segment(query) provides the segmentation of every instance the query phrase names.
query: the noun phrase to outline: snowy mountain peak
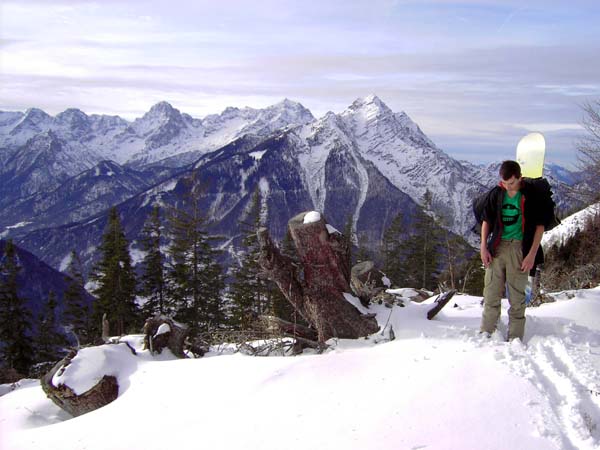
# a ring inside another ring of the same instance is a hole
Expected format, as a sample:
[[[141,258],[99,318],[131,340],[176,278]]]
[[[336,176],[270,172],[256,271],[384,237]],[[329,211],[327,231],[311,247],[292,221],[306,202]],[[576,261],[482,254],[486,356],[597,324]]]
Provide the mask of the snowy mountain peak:
[[[16,134],[26,132],[36,133],[45,131],[50,128],[50,126],[52,119],[49,115],[40,109],[36,108],[29,108],[20,121],[11,132],[11,134]]]
[[[23,121],[29,120],[35,123],[42,120],[47,120],[51,118],[47,113],[40,109],[36,108],[30,108],[26,110],[25,115],[23,118]]]
[[[346,115],[361,113],[366,119],[371,119],[380,116],[386,116],[394,113],[392,111],[383,101],[381,101],[376,95],[372,94],[367,97],[356,99],[348,109],[341,114]]]
[[[89,125],[90,119],[85,113],[78,109],[70,108],[61,113],[56,116],[54,120],[55,124],[59,127],[65,127],[75,131],[83,132]]]
[[[304,113],[308,112],[312,117],[312,113],[300,103],[285,98],[285,99],[278,103],[273,105],[266,109],[275,109],[291,111],[299,112]]]
[[[167,139],[161,139],[161,141],[167,141],[174,136],[178,134],[178,130],[185,127],[185,123],[179,110],[175,109],[167,101],[163,101],[156,104],[141,118],[135,120],[132,126],[136,134],[141,137],[156,136],[163,134],[165,126],[168,128],[167,133],[169,135]]]
[[[176,116],[180,116],[179,110],[175,109],[172,105],[165,101],[162,101],[152,106],[150,110],[142,118],[152,118],[165,120],[171,117]]]
[[[258,114],[256,120],[260,123],[269,123],[272,130],[290,125],[294,125],[305,124],[314,121],[315,119],[311,112],[301,104],[285,98],[284,100],[263,110],[257,110]]]

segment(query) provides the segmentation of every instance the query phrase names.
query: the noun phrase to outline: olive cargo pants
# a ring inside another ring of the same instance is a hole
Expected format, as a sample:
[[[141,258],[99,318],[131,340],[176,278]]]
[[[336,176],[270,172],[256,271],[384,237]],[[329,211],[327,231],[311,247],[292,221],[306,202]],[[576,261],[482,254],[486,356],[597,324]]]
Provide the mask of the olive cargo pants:
[[[523,339],[525,324],[525,290],[528,278],[528,271],[522,272],[520,268],[523,260],[522,243],[518,240],[502,240],[497,249],[496,254],[485,273],[484,302],[484,308],[481,325],[481,331],[491,333],[495,331],[501,312],[501,298],[505,295],[507,285],[508,289],[510,307],[508,311],[509,320],[508,331],[508,340],[518,338]]]

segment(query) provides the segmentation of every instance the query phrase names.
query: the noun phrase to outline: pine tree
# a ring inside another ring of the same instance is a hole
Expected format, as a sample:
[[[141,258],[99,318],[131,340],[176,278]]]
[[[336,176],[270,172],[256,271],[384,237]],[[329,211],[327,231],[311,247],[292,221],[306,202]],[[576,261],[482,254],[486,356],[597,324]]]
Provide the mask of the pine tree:
[[[155,206],[143,229],[141,242],[146,255],[143,261],[143,273],[141,277],[141,295],[147,298],[142,308],[144,318],[150,317],[160,313],[163,314],[168,312],[166,304],[164,270],[164,257],[160,248],[161,238],[161,224],[159,207]]]
[[[442,249],[442,243],[439,230],[440,226],[436,221],[431,211],[432,199],[431,193],[427,189],[423,199],[423,204],[426,212],[417,210],[407,219],[411,226],[409,230],[403,229],[403,214],[401,213],[394,218],[390,226],[384,233],[383,243],[384,263],[384,270],[391,279],[403,286],[408,286],[424,288],[432,290],[436,288],[439,275],[439,268]]]
[[[406,277],[405,265],[403,263],[404,254],[403,253],[403,234],[402,213],[399,213],[392,221],[390,225],[385,231],[383,237],[383,247],[382,251],[384,259],[384,271],[389,278],[395,282],[403,284]]]
[[[35,353],[37,362],[46,362],[59,360],[64,352],[64,348],[67,344],[66,338],[59,328],[57,314],[57,301],[54,291],[50,291],[42,310],[37,317],[37,333],[34,340]]]
[[[128,246],[116,208],[112,207],[109,213],[109,220],[100,249],[102,256],[91,277],[98,285],[94,292],[97,297],[94,306],[94,325],[100,325],[103,314],[107,315],[111,332],[121,335],[134,330],[139,324],[139,311],[135,301],[136,289],[136,281],[131,262]]]
[[[432,213],[432,193],[427,189],[423,197],[422,203],[425,213],[417,213],[416,219],[413,223],[413,232],[410,239],[406,241],[407,247],[407,253],[410,257],[407,269],[410,277],[416,282],[415,286],[432,290],[437,287],[438,273],[438,267],[440,263],[440,240],[439,231],[440,227]]]
[[[77,253],[73,249],[66,271],[67,276],[65,278],[67,285],[63,298],[64,306],[64,322],[67,328],[77,339],[79,345],[84,345],[91,342],[92,330],[91,309],[89,304],[86,300],[84,284],[85,285],[81,261]]]
[[[271,294],[275,293],[270,289],[266,280],[261,279],[258,259],[260,251],[257,238],[257,232],[261,225],[261,202],[260,193],[257,187],[252,197],[246,221],[240,223],[241,232],[244,237],[242,242],[244,249],[240,266],[234,270],[232,283],[229,296],[233,304],[231,314],[231,323],[235,328],[243,330],[249,329],[261,314],[272,313]]]
[[[31,330],[30,320],[31,314],[25,303],[25,299],[18,294],[18,284],[17,277],[21,268],[18,262],[18,258],[14,244],[9,240],[5,244],[4,254],[0,259],[0,340],[3,344],[0,348],[3,360],[9,368],[13,368],[22,374],[27,374],[33,360],[33,351],[29,334]]]
[[[198,205],[199,194],[195,190],[193,178],[191,194],[187,207],[177,208],[170,211],[169,224],[169,230],[171,242],[168,252],[170,259],[170,267],[168,273],[168,290],[175,312],[175,318],[189,325],[193,334],[204,332],[217,328],[222,327],[225,321],[221,295],[225,285],[222,268],[216,261],[219,252],[213,248],[211,244],[215,239],[206,232],[205,220]]]

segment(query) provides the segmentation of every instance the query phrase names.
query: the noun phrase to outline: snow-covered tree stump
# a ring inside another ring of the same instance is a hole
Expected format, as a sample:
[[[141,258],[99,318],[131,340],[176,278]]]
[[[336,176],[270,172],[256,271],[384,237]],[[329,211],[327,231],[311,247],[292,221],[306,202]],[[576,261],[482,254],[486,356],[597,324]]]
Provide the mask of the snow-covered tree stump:
[[[80,349],[79,351],[73,350],[62,360],[55,365],[41,380],[41,386],[48,397],[61,408],[73,416],[78,416],[97,409],[113,401],[118,397],[119,391],[118,374],[130,371],[136,366],[135,352],[127,343],[118,343]]]
[[[318,340],[321,344],[331,337],[356,339],[378,331],[379,327],[373,315],[363,315],[350,303],[345,299],[344,293],[350,293],[350,271],[347,245],[339,232],[331,230],[318,212],[305,212],[294,217],[287,224],[300,261],[299,266],[290,258],[282,254],[272,240],[266,228],[259,229],[257,234],[261,252],[259,262],[266,276],[274,281],[287,299],[304,319],[317,331]]]
[[[144,336],[144,348],[149,350],[153,353],[160,354],[165,347],[170,349],[174,355],[181,358],[185,358],[184,347],[186,339],[189,333],[189,329],[186,325],[179,323],[168,317],[163,315],[158,315],[149,319],[145,322],[143,330]]]

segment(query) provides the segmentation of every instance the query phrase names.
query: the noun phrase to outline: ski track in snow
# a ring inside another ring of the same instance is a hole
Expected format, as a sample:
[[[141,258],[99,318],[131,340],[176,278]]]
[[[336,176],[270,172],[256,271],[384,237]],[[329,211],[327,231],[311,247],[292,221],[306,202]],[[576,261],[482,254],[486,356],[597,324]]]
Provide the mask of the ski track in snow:
[[[507,343],[504,337],[507,333],[506,316],[499,321],[497,330],[490,339],[482,337],[471,327],[462,327],[450,326],[443,337],[450,338],[461,338],[477,347],[493,347],[493,358],[503,364],[514,374],[530,383],[540,395],[543,402],[527,399],[525,404],[532,409],[531,421],[540,437],[551,440],[560,450],[600,449],[600,334],[596,331],[568,321],[556,321],[530,314],[532,310],[528,309],[525,344],[518,341]],[[468,305],[466,309],[475,308],[475,305]]]
[[[511,371],[530,382],[547,402],[549,409],[534,402],[529,403],[533,411],[540,411],[532,419],[540,436],[554,441],[560,449],[569,450],[600,448],[600,395],[599,374],[583,356],[583,352],[592,352],[592,348],[588,346],[587,350],[571,343],[568,334],[566,340],[555,336],[541,337],[535,336],[526,348],[519,341],[504,345],[495,351],[494,357],[508,366]]]

